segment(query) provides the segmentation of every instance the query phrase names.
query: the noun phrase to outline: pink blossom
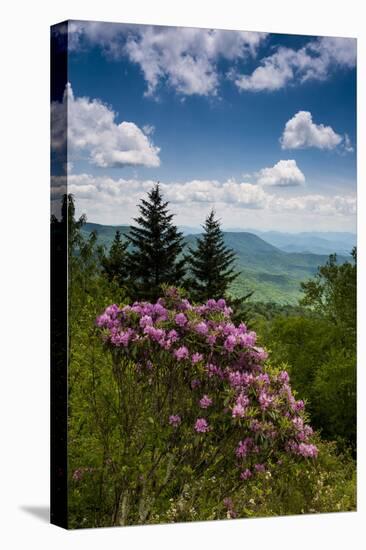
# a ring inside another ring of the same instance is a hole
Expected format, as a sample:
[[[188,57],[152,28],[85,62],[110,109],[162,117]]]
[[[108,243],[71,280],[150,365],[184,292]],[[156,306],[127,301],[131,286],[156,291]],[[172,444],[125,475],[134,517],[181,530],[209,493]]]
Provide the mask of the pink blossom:
[[[237,457],[239,458],[243,458],[247,456],[248,452],[253,448],[253,439],[249,437],[248,437],[241,441],[240,441],[238,446],[235,452]]]
[[[176,350],[174,351],[174,355],[178,361],[186,359],[189,357],[189,352],[187,348],[188,347],[182,346]]]
[[[236,337],[232,335],[229,335],[226,339],[224,343],[224,346],[227,351],[231,352],[233,351],[236,344]]]
[[[205,395],[199,400],[200,407],[205,409],[211,406],[212,404],[212,399],[206,395]]]
[[[169,418],[169,424],[173,426],[174,427],[178,427],[181,423],[181,417],[178,415],[170,415]]]
[[[302,400],[298,400],[297,402],[296,400],[295,406],[295,410],[298,412],[304,409],[304,401]]]
[[[265,466],[262,464],[256,464],[255,463],[254,468],[256,471],[257,472],[262,473],[266,471]]]
[[[256,432],[260,431],[261,427],[261,424],[257,419],[253,419],[250,423],[250,429],[254,432]]]
[[[108,325],[111,319],[110,316],[105,313],[96,318],[96,325],[101,328],[108,327]]]
[[[244,417],[245,415],[245,409],[241,404],[237,404],[233,407],[232,412],[232,417],[236,418],[237,417]]]
[[[175,320],[176,324],[182,327],[187,324],[187,319],[184,313],[180,313],[175,316]]]
[[[258,400],[262,410],[266,410],[271,404],[273,400],[273,397],[268,395],[266,392],[262,391],[261,392]]]
[[[195,364],[203,360],[203,355],[199,353],[194,353],[191,358],[192,363]]]
[[[200,334],[204,335],[207,334],[208,330],[208,328],[205,322],[204,323],[203,321],[197,324],[196,324],[194,328],[197,333]]]
[[[142,316],[139,323],[140,327],[144,328],[146,326],[152,326],[153,324],[153,322],[151,316],[147,315]]]
[[[150,339],[159,343],[162,342],[165,336],[165,331],[162,329],[156,328],[152,326],[148,325],[146,325],[143,330],[144,334],[148,336]]]
[[[211,346],[213,346],[216,342],[216,336],[214,334],[210,334],[212,335],[207,336],[207,343]]]
[[[196,421],[195,426],[195,430],[200,433],[203,433],[209,431],[209,426],[205,418],[198,418]]]
[[[279,381],[285,384],[288,384],[289,380],[289,376],[287,372],[288,371],[281,371],[281,372],[278,376]]]
[[[318,454],[318,450],[316,446],[312,444],[301,443],[298,445],[298,449],[297,452],[304,457],[307,457],[316,458]]]
[[[170,341],[174,343],[175,342],[179,340],[179,338],[178,334],[176,330],[173,329],[168,332],[168,337]]]
[[[240,475],[240,479],[245,480],[249,479],[252,475],[252,473],[249,469],[245,469]]]

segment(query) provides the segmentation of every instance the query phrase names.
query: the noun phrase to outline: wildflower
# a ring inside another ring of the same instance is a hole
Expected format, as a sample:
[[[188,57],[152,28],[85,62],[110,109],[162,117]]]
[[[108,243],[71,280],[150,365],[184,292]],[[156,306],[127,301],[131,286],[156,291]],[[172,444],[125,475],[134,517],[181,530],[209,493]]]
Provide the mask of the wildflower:
[[[240,441],[235,453],[238,458],[244,458],[253,447],[253,442],[252,438],[248,437],[241,441]]]
[[[196,432],[203,433],[209,431],[209,426],[205,418],[199,418],[196,420],[195,427]]]
[[[178,415],[170,415],[169,418],[169,424],[173,426],[174,427],[178,427],[181,423],[181,417]]]
[[[313,458],[317,457],[318,453],[318,450],[316,446],[312,444],[300,443],[298,446],[297,453],[303,456],[304,457],[309,457]]]
[[[96,318],[96,325],[100,328],[108,327],[108,325],[111,319],[106,313],[103,314]]]
[[[173,352],[176,358],[178,361],[186,359],[189,357],[189,352],[187,348],[188,347],[182,346]]]
[[[176,324],[182,327],[187,324],[187,319],[184,313],[180,313],[175,316],[175,320]]]
[[[207,336],[207,343],[211,346],[213,346],[216,342],[216,336],[214,334],[210,334],[212,335]]]
[[[259,399],[258,399],[260,406],[262,410],[266,410],[269,407],[273,400],[273,397],[268,395],[266,392],[262,391],[259,396]]]
[[[233,502],[231,498],[229,497],[225,497],[223,501],[224,506],[229,510],[233,509]]]
[[[249,479],[252,475],[252,471],[251,473],[250,469],[245,469],[240,475],[240,479],[245,480]]]
[[[211,406],[212,404],[212,399],[206,395],[205,395],[199,400],[200,407],[205,409]]]
[[[295,408],[296,412],[300,411],[304,409],[304,402],[303,400],[299,400],[295,402]]]
[[[200,386],[201,384],[200,380],[196,379],[193,379],[191,382],[191,388],[194,389]]]
[[[178,333],[173,329],[169,331],[167,336],[170,341],[174,343],[175,342],[180,339],[179,338]]]
[[[237,404],[233,407],[232,412],[232,417],[236,418],[237,417],[244,417],[245,413],[245,409],[241,404]]]
[[[226,339],[224,343],[224,345],[225,349],[229,352],[231,352],[233,351],[236,344],[236,337],[232,335],[229,335]]]
[[[165,332],[163,329],[159,329],[149,325],[146,325],[143,330],[144,334],[148,336],[150,339],[159,343],[162,342],[165,336]]]
[[[140,327],[144,328],[146,326],[151,326],[153,325],[153,321],[151,317],[152,316],[147,315],[143,315],[145,316],[142,316],[139,323]]]
[[[288,371],[281,371],[281,372],[278,376],[278,380],[283,383],[286,384],[288,384],[289,380],[289,376],[287,372]]]
[[[78,468],[73,472],[72,479],[75,481],[79,481],[83,478],[84,470],[83,468]]]
[[[264,465],[262,464],[256,464],[255,463],[254,468],[256,471],[256,472],[260,473],[264,473],[266,470]]]
[[[194,353],[191,358],[192,363],[195,364],[203,360],[203,355],[199,353]]]
[[[207,334],[208,330],[208,328],[205,322],[204,323],[203,321],[197,324],[196,324],[194,328],[197,333],[200,334],[204,335]]]

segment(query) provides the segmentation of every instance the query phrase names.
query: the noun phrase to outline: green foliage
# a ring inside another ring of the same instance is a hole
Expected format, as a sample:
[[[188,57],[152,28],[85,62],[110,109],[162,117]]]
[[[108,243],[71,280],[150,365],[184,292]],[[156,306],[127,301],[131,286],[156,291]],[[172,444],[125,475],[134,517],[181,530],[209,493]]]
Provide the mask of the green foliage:
[[[185,485],[181,493],[170,498],[168,511],[160,514],[156,513],[151,517],[153,523],[257,517],[347,511],[356,510],[356,477],[353,460],[348,453],[339,455],[333,443],[318,442],[319,456],[316,462],[310,461],[300,464],[286,458],[277,468],[274,476],[267,472],[254,480],[229,487],[225,479],[208,475],[198,480],[192,479],[191,483]],[[229,498],[231,502],[230,506],[226,505]]]
[[[159,420],[159,414],[144,414],[151,406],[151,388],[147,377],[142,384],[132,360],[124,365],[123,380],[119,380],[115,362],[96,333],[95,318],[110,303],[126,304],[132,302],[127,289],[101,273],[99,244],[95,233],[83,233],[85,216],[75,220],[73,199],[68,197],[64,199],[64,222],[69,224],[70,251],[69,266],[69,402],[68,450],[69,470],[69,523],[71,528],[104,526],[127,523],[152,523],[263,516],[355,510],[355,462],[346,450],[340,451],[339,438],[351,443],[355,437],[355,349],[346,329],[352,314],[343,315],[341,327],[324,311],[315,313],[313,305],[306,314],[303,308],[281,308],[277,305],[245,304],[235,314],[260,332],[260,340],[270,351],[275,367],[288,362],[292,385],[297,391],[297,398],[307,398],[312,422],[321,430],[321,437],[337,440],[337,444],[318,438],[319,457],[316,461],[310,459],[300,462],[285,456],[271,477],[267,473],[245,482],[233,476],[225,461],[216,461],[214,456],[221,456],[223,450],[229,455],[230,440],[225,438],[211,442],[204,452],[211,460],[210,464],[197,462],[196,456],[202,452],[201,441],[195,438],[182,449],[182,442],[166,436]],[[136,426],[131,432],[132,441],[127,441],[128,424]],[[233,512],[224,503],[225,497],[233,500]],[[185,454],[191,459],[180,469],[179,464]],[[133,453],[126,453],[128,444]],[[177,393],[181,383],[177,379]]]
[[[293,386],[303,398],[307,399],[313,425],[320,430],[324,437],[349,444],[355,452],[356,442],[356,249],[351,253],[354,261],[338,265],[335,255],[331,255],[326,263],[320,267],[315,278],[303,284],[302,288],[305,295],[301,303],[303,307],[307,306],[308,311],[306,315],[291,317],[279,316],[270,321],[258,320],[256,326],[270,350],[272,359],[278,364],[287,363]]]
[[[189,248],[190,255],[188,260],[192,277],[188,285],[192,291],[192,295],[196,301],[203,302],[211,298],[218,299],[226,296],[230,284],[238,277],[239,273],[235,272],[234,265],[236,257],[234,251],[226,247],[224,243],[224,236],[221,230],[219,220],[215,220],[215,213],[213,209],[205,220],[203,236],[197,238],[195,249]]]
[[[316,277],[300,285],[305,295],[301,302],[304,305],[311,307],[325,316],[335,323],[344,327],[347,332],[347,336],[355,338],[356,330],[356,317],[357,297],[356,293],[357,275],[357,254],[355,247],[351,254],[354,262],[346,262],[342,264],[338,264],[336,254],[330,255],[327,263],[319,268]]]
[[[292,386],[308,404],[307,408],[310,413],[312,425],[321,431],[324,437],[331,439],[343,439],[354,448],[356,444],[356,353],[345,336],[344,332],[327,318],[319,317],[285,317],[279,316],[270,321],[258,321],[255,326],[271,353],[272,360],[277,364],[287,364],[287,369],[290,374]]]
[[[356,376],[356,360],[355,353],[346,349],[332,349],[326,361],[321,364],[314,377],[312,396],[313,410],[314,410],[313,417],[317,425],[322,427],[322,435],[329,438],[344,440],[350,442],[355,448],[356,440],[356,415],[357,411]]]
[[[139,206],[140,214],[134,221],[139,225],[131,227],[127,237],[132,246],[131,250],[128,254],[128,267],[131,279],[131,283],[135,298],[149,299],[153,300],[157,299],[161,291],[161,285],[165,283],[180,286],[185,274],[185,260],[181,255],[184,246],[183,236],[172,222],[173,215],[168,212],[168,201],[164,203],[158,183],[148,194],[148,200],[142,199]]]
[[[123,286],[127,281],[128,273],[126,263],[127,256],[126,252],[128,247],[128,241],[126,240],[123,242],[121,238],[121,234],[119,230],[117,230],[109,251],[108,255],[103,254],[101,261],[102,271],[111,283],[114,279],[119,286]]]

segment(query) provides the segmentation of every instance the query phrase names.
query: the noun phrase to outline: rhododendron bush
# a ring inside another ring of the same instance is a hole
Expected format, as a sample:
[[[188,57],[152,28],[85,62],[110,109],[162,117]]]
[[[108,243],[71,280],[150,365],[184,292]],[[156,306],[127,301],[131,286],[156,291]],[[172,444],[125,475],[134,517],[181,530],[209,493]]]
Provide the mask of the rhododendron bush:
[[[96,321],[100,337],[111,355],[113,375],[117,390],[116,412],[119,422],[122,470],[120,474],[121,496],[117,523],[143,522],[152,518],[161,494],[173,498],[183,493],[187,484],[204,479],[215,479],[220,489],[216,493],[222,507],[224,497],[228,516],[234,517],[230,499],[236,490],[265,476],[272,476],[288,462],[313,462],[318,454],[311,427],[307,424],[303,401],[295,398],[291,389],[289,376],[285,370],[271,367],[267,352],[258,344],[256,334],[242,323],[237,326],[231,320],[232,309],[222,300],[209,300],[204,305],[193,305],[171,287],[155,304],[140,302],[125,306],[109,305]]]

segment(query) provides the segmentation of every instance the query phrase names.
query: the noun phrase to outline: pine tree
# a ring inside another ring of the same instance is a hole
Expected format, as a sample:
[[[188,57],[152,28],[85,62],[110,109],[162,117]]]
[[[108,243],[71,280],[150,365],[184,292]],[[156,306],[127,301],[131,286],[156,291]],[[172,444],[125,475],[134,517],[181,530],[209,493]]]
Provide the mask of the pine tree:
[[[126,253],[128,246],[128,241],[123,242],[121,238],[121,234],[119,230],[117,230],[109,251],[108,255],[103,254],[101,261],[102,271],[109,281],[111,282],[115,280],[119,286],[123,286],[126,281],[127,275],[126,261],[127,257]]]
[[[240,273],[234,271],[233,265],[235,261],[235,252],[225,246],[223,233],[220,227],[220,221],[215,219],[215,213],[213,209],[206,219],[203,227],[204,231],[202,237],[197,238],[197,246],[195,249],[189,248],[190,255],[188,259],[190,266],[190,271],[193,276],[190,282],[190,286],[193,298],[198,301],[205,301],[210,298],[217,299],[224,297],[231,282],[235,280]]]
[[[140,215],[133,219],[139,226],[131,226],[128,238],[132,246],[132,250],[128,252],[128,264],[131,280],[131,285],[137,298],[155,300],[161,295],[161,287],[162,283],[178,286],[182,285],[185,272],[185,258],[182,254],[184,245],[183,234],[178,231],[176,226],[172,223],[173,215],[168,212],[168,202],[164,202],[158,183],[148,192],[148,200],[142,199],[139,207]]]

